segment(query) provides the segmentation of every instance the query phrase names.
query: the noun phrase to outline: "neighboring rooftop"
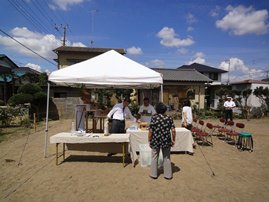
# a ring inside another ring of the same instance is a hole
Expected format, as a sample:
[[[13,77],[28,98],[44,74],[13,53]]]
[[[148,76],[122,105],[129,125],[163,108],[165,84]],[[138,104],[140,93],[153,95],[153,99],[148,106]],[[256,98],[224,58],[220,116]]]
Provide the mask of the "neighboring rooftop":
[[[18,67],[10,58],[3,54],[0,54],[0,73],[10,73],[11,70],[15,68],[19,68]]]
[[[163,80],[166,81],[179,81],[204,82],[212,82],[212,80],[207,77],[194,69],[175,69],[157,68],[151,68],[154,70],[162,74],[163,76]]]
[[[28,74],[26,73],[31,74],[38,74],[38,75],[42,73],[40,72],[35,70],[29,67],[20,67],[16,69],[13,69],[12,71],[13,73],[18,74]]]
[[[183,66],[176,68],[179,69],[193,69],[197,70],[197,71],[202,73],[207,72],[225,73],[228,71],[226,71],[221,69],[215,68],[205,65],[197,63],[194,63],[190,65],[181,65]]]
[[[102,53],[106,52],[110,50],[114,50],[120,53],[121,54],[126,54],[125,50],[121,48],[97,48],[81,47],[64,46],[60,46],[62,47],[59,47],[53,50],[55,53],[62,52],[89,52],[98,53]]]
[[[234,85],[239,84],[269,84],[269,81],[257,80],[241,80],[243,81],[234,82],[230,83]]]

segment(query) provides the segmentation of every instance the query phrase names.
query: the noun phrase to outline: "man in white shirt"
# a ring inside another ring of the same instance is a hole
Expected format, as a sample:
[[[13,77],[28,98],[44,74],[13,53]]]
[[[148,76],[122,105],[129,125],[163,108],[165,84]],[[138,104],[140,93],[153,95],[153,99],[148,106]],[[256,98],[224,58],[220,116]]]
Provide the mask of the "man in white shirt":
[[[110,111],[107,116],[110,119],[112,119],[112,122],[111,133],[125,133],[125,119],[128,118],[132,120],[132,121],[136,121],[136,118],[132,116],[130,109],[128,107],[130,100],[129,98],[125,98],[123,102],[115,105],[114,106]]]
[[[227,99],[224,103],[225,113],[225,125],[228,121],[229,118],[232,122],[233,120],[233,108],[236,107],[235,103],[233,102],[231,97],[227,97]]]
[[[143,103],[144,104],[140,106],[138,113],[140,116],[140,121],[143,122],[147,122],[149,124],[151,120],[152,115],[156,114],[156,112],[154,108],[150,103],[149,105],[149,98],[144,98]]]

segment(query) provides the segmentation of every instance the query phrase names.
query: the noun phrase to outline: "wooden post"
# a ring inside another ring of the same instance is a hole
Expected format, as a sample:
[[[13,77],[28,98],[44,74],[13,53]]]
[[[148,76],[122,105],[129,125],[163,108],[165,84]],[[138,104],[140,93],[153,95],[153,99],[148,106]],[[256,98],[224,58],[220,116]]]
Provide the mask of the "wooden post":
[[[34,127],[36,133],[36,113],[32,114],[34,115]]]

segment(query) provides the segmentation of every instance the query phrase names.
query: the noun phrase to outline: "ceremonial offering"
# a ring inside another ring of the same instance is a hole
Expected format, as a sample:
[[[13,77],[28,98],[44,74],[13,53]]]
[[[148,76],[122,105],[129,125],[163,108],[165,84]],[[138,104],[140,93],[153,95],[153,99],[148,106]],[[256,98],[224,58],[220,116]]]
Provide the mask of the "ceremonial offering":
[[[140,129],[143,130],[147,130],[148,128],[148,123],[146,122],[141,122],[140,125]]]

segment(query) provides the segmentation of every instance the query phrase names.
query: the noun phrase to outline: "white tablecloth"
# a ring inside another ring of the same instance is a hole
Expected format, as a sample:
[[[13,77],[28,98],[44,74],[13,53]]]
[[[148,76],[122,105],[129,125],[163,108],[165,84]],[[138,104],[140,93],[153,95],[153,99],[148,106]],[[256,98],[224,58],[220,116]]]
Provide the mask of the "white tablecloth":
[[[85,151],[107,152],[123,153],[122,152],[122,147],[117,144],[119,143],[129,143],[129,134],[111,134],[108,136],[104,136],[104,134],[96,133],[87,133],[81,136],[76,135],[78,134],[73,134],[70,132],[64,132],[56,134],[50,137],[50,143],[65,143],[67,147],[68,150]],[[126,150],[127,152],[127,147]]]
[[[191,131],[190,131],[185,128],[176,128],[176,139],[175,144],[171,149],[171,151],[182,152],[186,152],[193,153],[193,144],[194,142]],[[137,157],[136,152],[139,151],[139,144],[148,144],[148,131],[146,130],[139,130],[141,129],[136,130],[132,130],[128,129],[127,132],[128,133],[130,134],[130,150],[132,157],[132,159],[133,161],[137,159]]]
[[[104,136],[104,134],[98,133],[87,133],[83,135],[81,134],[73,134],[70,132],[61,132],[63,133],[59,133],[50,137],[50,143],[116,143],[129,142],[129,134],[111,134],[108,136]]]

